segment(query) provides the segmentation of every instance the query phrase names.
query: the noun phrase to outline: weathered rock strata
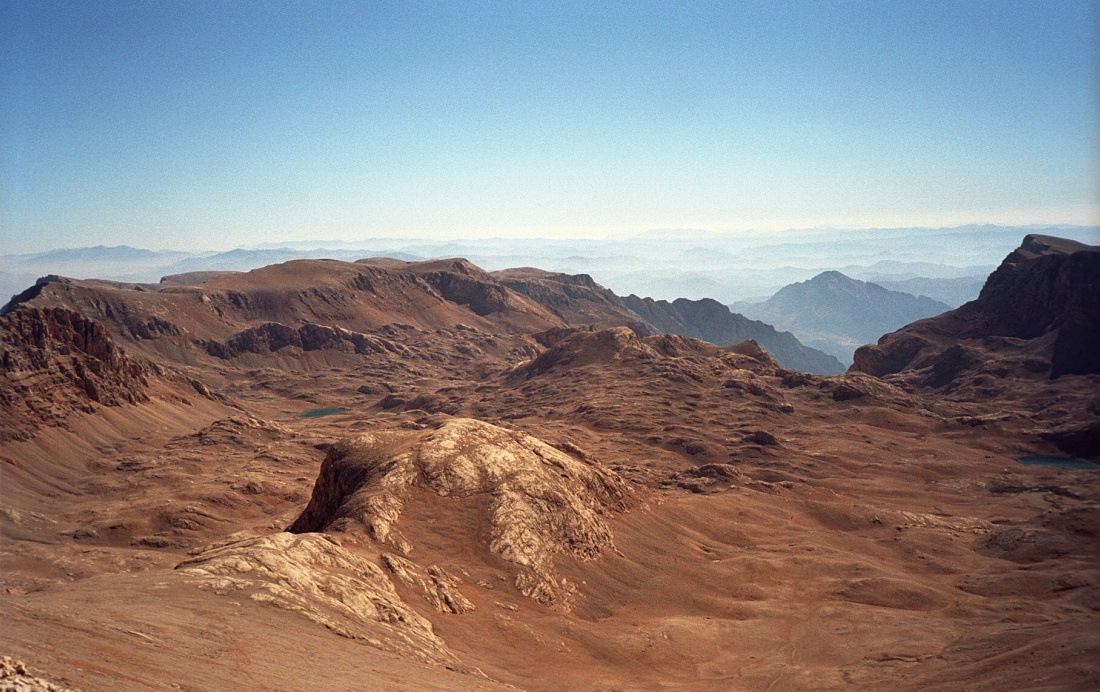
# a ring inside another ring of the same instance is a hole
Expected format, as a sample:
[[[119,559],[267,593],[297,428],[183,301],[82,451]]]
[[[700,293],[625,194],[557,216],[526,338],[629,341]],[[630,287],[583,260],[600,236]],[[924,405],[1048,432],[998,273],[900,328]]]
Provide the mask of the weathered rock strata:
[[[210,547],[177,566],[178,572],[201,587],[221,594],[240,593],[253,601],[299,613],[343,636],[364,641],[378,648],[436,663],[455,660],[453,656],[433,631],[431,623],[406,605],[397,594],[391,581],[380,567],[340,546],[335,538],[321,534],[280,534],[237,541]]]
[[[62,308],[21,308],[0,316],[0,421],[0,439],[26,437],[41,425],[59,424],[76,411],[94,411],[95,405],[116,406],[147,401],[150,379],[159,373],[159,369],[150,363],[130,357],[119,348],[103,326],[75,312]]]
[[[576,458],[528,435],[470,419],[455,419],[437,429],[415,433],[388,432],[370,433],[335,444],[325,458],[309,506],[288,530],[295,533],[327,530],[344,531],[362,527],[373,539],[407,556],[415,547],[399,528],[402,511],[414,487],[426,489],[440,496],[459,499],[487,493],[491,498],[484,520],[488,525],[489,551],[515,566],[515,586],[526,596],[545,604],[569,608],[575,587],[555,573],[554,556],[565,555],[584,560],[594,559],[614,544],[605,517],[608,512],[627,508],[633,492],[614,472]]]

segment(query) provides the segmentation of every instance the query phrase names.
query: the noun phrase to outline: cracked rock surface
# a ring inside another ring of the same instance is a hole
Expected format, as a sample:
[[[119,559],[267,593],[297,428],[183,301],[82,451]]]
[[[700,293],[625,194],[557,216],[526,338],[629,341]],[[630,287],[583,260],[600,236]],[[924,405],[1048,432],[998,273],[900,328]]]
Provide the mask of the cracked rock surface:
[[[631,487],[613,471],[580,460],[532,436],[472,419],[453,419],[437,429],[412,433],[393,432],[364,434],[333,445],[325,459],[309,505],[289,530],[295,533],[326,530],[347,531],[361,526],[373,539],[406,556],[415,548],[399,527],[404,502],[413,488],[424,488],[440,496],[461,498],[481,494],[491,496],[485,519],[491,552],[514,566],[516,587],[526,596],[541,603],[570,608],[576,588],[554,570],[555,555],[567,555],[583,560],[595,559],[614,544],[605,517],[609,511],[626,509],[632,495]]]

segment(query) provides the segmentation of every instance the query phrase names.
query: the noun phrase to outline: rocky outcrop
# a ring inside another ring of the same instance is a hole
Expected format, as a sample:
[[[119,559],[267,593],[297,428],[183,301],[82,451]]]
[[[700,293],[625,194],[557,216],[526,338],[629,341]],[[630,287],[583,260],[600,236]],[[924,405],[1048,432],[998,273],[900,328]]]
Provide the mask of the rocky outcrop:
[[[600,368],[624,368],[646,363],[655,375],[682,381],[703,382],[708,360],[731,368],[741,376],[754,377],[754,372],[774,374],[779,368],[777,361],[754,341],[750,340],[724,347],[718,347],[708,342],[675,334],[664,334],[642,337],[626,326],[603,330],[578,329],[555,336],[550,347],[535,358],[514,368],[506,379],[513,384],[551,373],[582,369],[588,366]]]
[[[287,347],[294,347],[303,351],[334,350],[360,354],[389,352],[399,355],[408,355],[408,348],[383,338],[351,331],[340,327],[331,327],[310,323],[294,328],[278,323],[268,323],[239,332],[224,342],[208,340],[198,342],[210,355],[223,359],[231,359],[245,353],[263,354],[276,352]]]
[[[427,601],[442,613],[460,614],[472,611],[476,608],[457,588],[461,580],[436,564],[424,569],[410,560],[394,554],[383,552],[380,557],[383,564],[404,583],[419,590]]]
[[[402,601],[386,573],[374,563],[344,548],[332,537],[320,534],[281,534],[235,541],[209,547],[177,566],[178,573],[199,587],[222,594],[231,594],[300,614],[342,636],[361,640],[377,648],[435,663],[451,662],[455,658],[433,631],[431,623]]]
[[[417,488],[459,501],[481,495],[492,497],[483,517],[489,550],[515,568],[514,584],[523,595],[548,605],[569,609],[576,588],[554,570],[554,558],[564,555],[583,560],[593,559],[612,546],[612,535],[605,519],[609,512],[627,508],[633,490],[613,472],[559,450],[531,436],[471,419],[455,419],[437,429],[415,433],[391,432],[370,433],[339,442],[330,449],[322,466],[309,505],[288,530],[294,533],[364,530],[372,539],[408,557],[416,547],[400,530],[401,514]]]
[[[879,376],[931,368],[922,381],[925,386],[936,387],[950,385],[961,373],[972,371],[995,356],[1020,374],[1041,373],[1055,379],[1064,375],[1100,373],[1100,275],[1100,248],[1049,236],[1028,235],[1018,249],[1009,254],[988,279],[979,297],[955,310],[910,325],[857,350],[851,370]]]
[[[511,375],[511,379],[526,379],[566,367],[577,367],[593,363],[607,364],[635,357],[645,359],[656,358],[657,352],[645,343],[627,326],[603,330],[576,330],[552,341],[553,345],[534,359],[516,368]]]
[[[40,676],[21,661],[12,659],[5,655],[0,660],[0,692],[79,692],[54,683]]]
[[[417,276],[433,287],[445,300],[467,307],[480,317],[507,310],[512,306],[508,292],[503,286],[492,279],[489,274],[462,259],[455,259],[445,261],[414,264],[409,266]]]
[[[159,370],[152,364],[127,356],[115,343],[105,328],[75,312],[61,308],[21,308],[0,316],[0,419],[0,439],[25,438],[41,425],[60,424],[75,411],[95,411],[95,405],[116,406],[147,401],[150,380]]]

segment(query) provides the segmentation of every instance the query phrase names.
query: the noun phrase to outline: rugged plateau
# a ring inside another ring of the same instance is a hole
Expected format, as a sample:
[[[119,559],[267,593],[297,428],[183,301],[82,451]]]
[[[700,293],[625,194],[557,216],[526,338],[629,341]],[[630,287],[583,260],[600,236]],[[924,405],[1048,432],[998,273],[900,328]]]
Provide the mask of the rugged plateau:
[[[828,357],[711,301],[661,301],[617,296],[587,277],[524,269],[485,272],[465,260],[297,260],[250,271],[174,276],[154,285],[45,277],[15,298],[0,316],[1,652],[0,682],[82,689],[890,689],[1095,689],[1100,681],[1100,472],[1019,464],[1027,456],[1097,457],[1100,413],[1100,251],[1071,241],[1031,235],[990,277],[977,301],[902,328],[859,350],[848,374],[805,372]]]

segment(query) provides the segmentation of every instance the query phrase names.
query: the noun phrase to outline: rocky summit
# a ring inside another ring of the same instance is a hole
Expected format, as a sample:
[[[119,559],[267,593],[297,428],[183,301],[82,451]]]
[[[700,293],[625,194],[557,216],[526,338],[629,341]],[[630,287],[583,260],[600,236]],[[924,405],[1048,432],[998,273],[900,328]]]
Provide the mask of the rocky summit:
[[[1100,476],[1089,462],[1100,455],[1100,365],[1096,360],[1100,258],[1097,248],[1046,236],[1028,236],[988,279],[978,299],[949,312],[913,322],[859,349],[847,374],[791,335],[733,313],[717,302],[619,297],[588,277],[524,268],[487,272],[464,260],[295,260],[246,272],[202,272],[141,285],[47,276],[17,296],[0,315],[0,618],[0,683],[20,689],[665,689],[1094,689],[1100,685]]]

